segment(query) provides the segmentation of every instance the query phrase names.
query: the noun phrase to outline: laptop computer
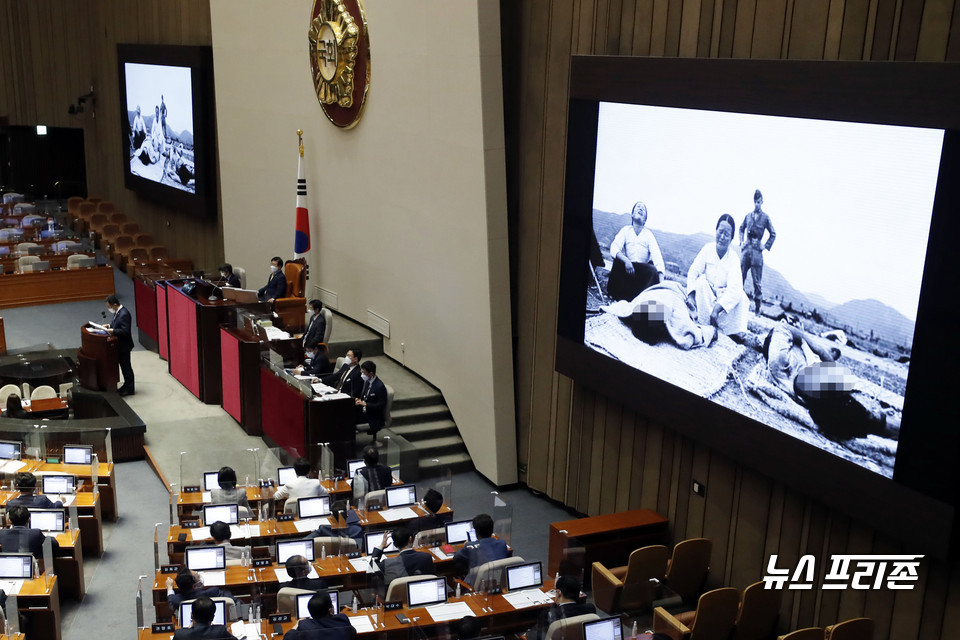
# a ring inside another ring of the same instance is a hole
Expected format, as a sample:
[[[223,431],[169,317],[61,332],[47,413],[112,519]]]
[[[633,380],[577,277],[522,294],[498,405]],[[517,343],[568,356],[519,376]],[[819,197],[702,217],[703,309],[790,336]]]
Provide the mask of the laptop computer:
[[[4,553],[0,553],[0,579],[13,580],[32,579],[32,566],[33,556],[30,554]]]
[[[277,471],[278,477],[278,484],[282,487],[297,477],[293,466],[289,467],[279,467]]]
[[[64,445],[63,452],[63,462],[66,464],[79,464],[90,465],[92,461],[93,447],[89,445]]]
[[[508,591],[513,591],[539,587],[543,584],[542,580],[541,563],[538,561],[530,562],[506,567],[506,582]]]
[[[65,513],[63,509],[29,509],[30,515],[30,527],[39,529],[45,532],[56,533],[61,533],[65,531]]]
[[[226,567],[225,548],[221,546],[198,546],[185,548],[185,562],[188,568],[194,571],[223,570]]]
[[[203,505],[203,523],[208,526],[218,521],[220,521],[230,525],[239,523],[239,505],[235,503],[231,504]]]
[[[372,555],[375,548],[382,542],[385,531],[376,531],[374,532],[369,532],[364,534],[364,548],[367,555]],[[388,545],[383,551],[385,554],[396,553],[400,550],[394,544],[391,534],[388,538]]]
[[[347,461],[347,477],[352,479],[356,474],[359,469],[366,466],[364,460],[360,459],[351,459]]]
[[[72,475],[42,475],[41,480],[42,494],[70,495],[76,493],[76,477]]]
[[[452,522],[445,524],[446,534],[446,540],[448,544],[457,544],[471,541],[475,541],[477,537],[471,520]]]
[[[385,491],[387,507],[390,508],[412,505],[417,502],[416,491],[416,486],[412,484],[405,484],[387,488]]]
[[[17,441],[0,441],[0,459],[13,460],[19,460],[21,457],[21,453],[22,443]]]
[[[445,577],[431,579],[412,581],[407,584],[408,596],[409,608],[421,607],[447,602],[446,581]]]
[[[318,517],[330,515],[330,500],[329,496],[316,496],[318,497],[299,498],[297,502],[298,518],[302,519]]]
[[[305,593],[298,594],[296,599],[297,611],[297,619],[311,618],[308,607],[310,599],[317,593]],[[339,593],[336,591],[328,591],[331,601],[332,609],[334,613],[339,613]]]
[[[605,619],[583,623],[583,636],[584,640],[622,640],[622,631],[621,620],[618,616]]]
[[[192,611],[193,601],[181,603],[179,615],[179,619],[181,628],[186,628],[192,625],[193,620],[192,615]],[[212,625],[226,625],[226,603],[222,601],[215,601],[215,611]]]
[[[292,556],[300,555],[306,557],[309,562],[315,560],[313,539],[309,540],[278,541],[276,545],[277,553],[277,560],[278,564],[283,564],[286,560]]]
[[[203,477],[204,491],[210,491],[214,489],[219,489],[220,487],[218,480],[219,472],[213,471],[215,472],[204,472]]]

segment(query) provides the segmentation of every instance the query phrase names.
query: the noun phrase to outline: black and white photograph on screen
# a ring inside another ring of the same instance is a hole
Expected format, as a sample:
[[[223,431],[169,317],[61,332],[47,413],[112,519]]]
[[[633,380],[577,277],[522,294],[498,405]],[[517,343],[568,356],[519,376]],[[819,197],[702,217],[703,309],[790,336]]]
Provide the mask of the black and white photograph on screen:
[[[139,177],[192,193],[196,192],[193,110],[191,70],[186,67],[131,63],[125,63],[126,105],[129,123],[129,159],[131,173]]]
[[[586,297],[585,346],[882,475],[893,475],[943,137],[940,130],[604,103],[599,114],[590,270]]]

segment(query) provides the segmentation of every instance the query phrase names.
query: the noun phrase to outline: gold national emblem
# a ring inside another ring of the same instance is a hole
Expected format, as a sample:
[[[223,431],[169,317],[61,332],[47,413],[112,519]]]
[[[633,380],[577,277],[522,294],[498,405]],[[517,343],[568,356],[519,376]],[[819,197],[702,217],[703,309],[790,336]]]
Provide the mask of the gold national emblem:
[[[325,114],[335,125],[350,129],[358,123],[365,100],[370,78],[369,41],[365,14],[360,0],[315,0],[308,34],[313,82],[318,99]]]

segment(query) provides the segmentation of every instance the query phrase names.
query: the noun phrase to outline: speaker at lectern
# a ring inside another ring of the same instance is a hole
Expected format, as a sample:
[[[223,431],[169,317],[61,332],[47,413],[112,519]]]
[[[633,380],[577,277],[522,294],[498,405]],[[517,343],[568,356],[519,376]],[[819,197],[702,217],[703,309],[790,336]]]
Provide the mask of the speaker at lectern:
[[[85,324],[81,328],[81,347],[78,351],[79,377],[79,382],[82,387],[97,391],[116,391],[119,381],[119,371],[116,338],[97,328]]]

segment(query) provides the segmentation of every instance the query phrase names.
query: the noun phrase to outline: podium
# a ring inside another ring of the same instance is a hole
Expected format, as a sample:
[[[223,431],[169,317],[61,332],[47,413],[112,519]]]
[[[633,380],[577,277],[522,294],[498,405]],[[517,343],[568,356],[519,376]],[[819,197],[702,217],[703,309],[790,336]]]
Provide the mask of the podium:
[[[117,348],[117,338],[109,335],[101,335],[90,330],[86,325],[82,325],[81,330],[81,347],[77,353],[79,369],[79,382],[82,387],[96,391],[116,391],[119,381],[119,372]]]

